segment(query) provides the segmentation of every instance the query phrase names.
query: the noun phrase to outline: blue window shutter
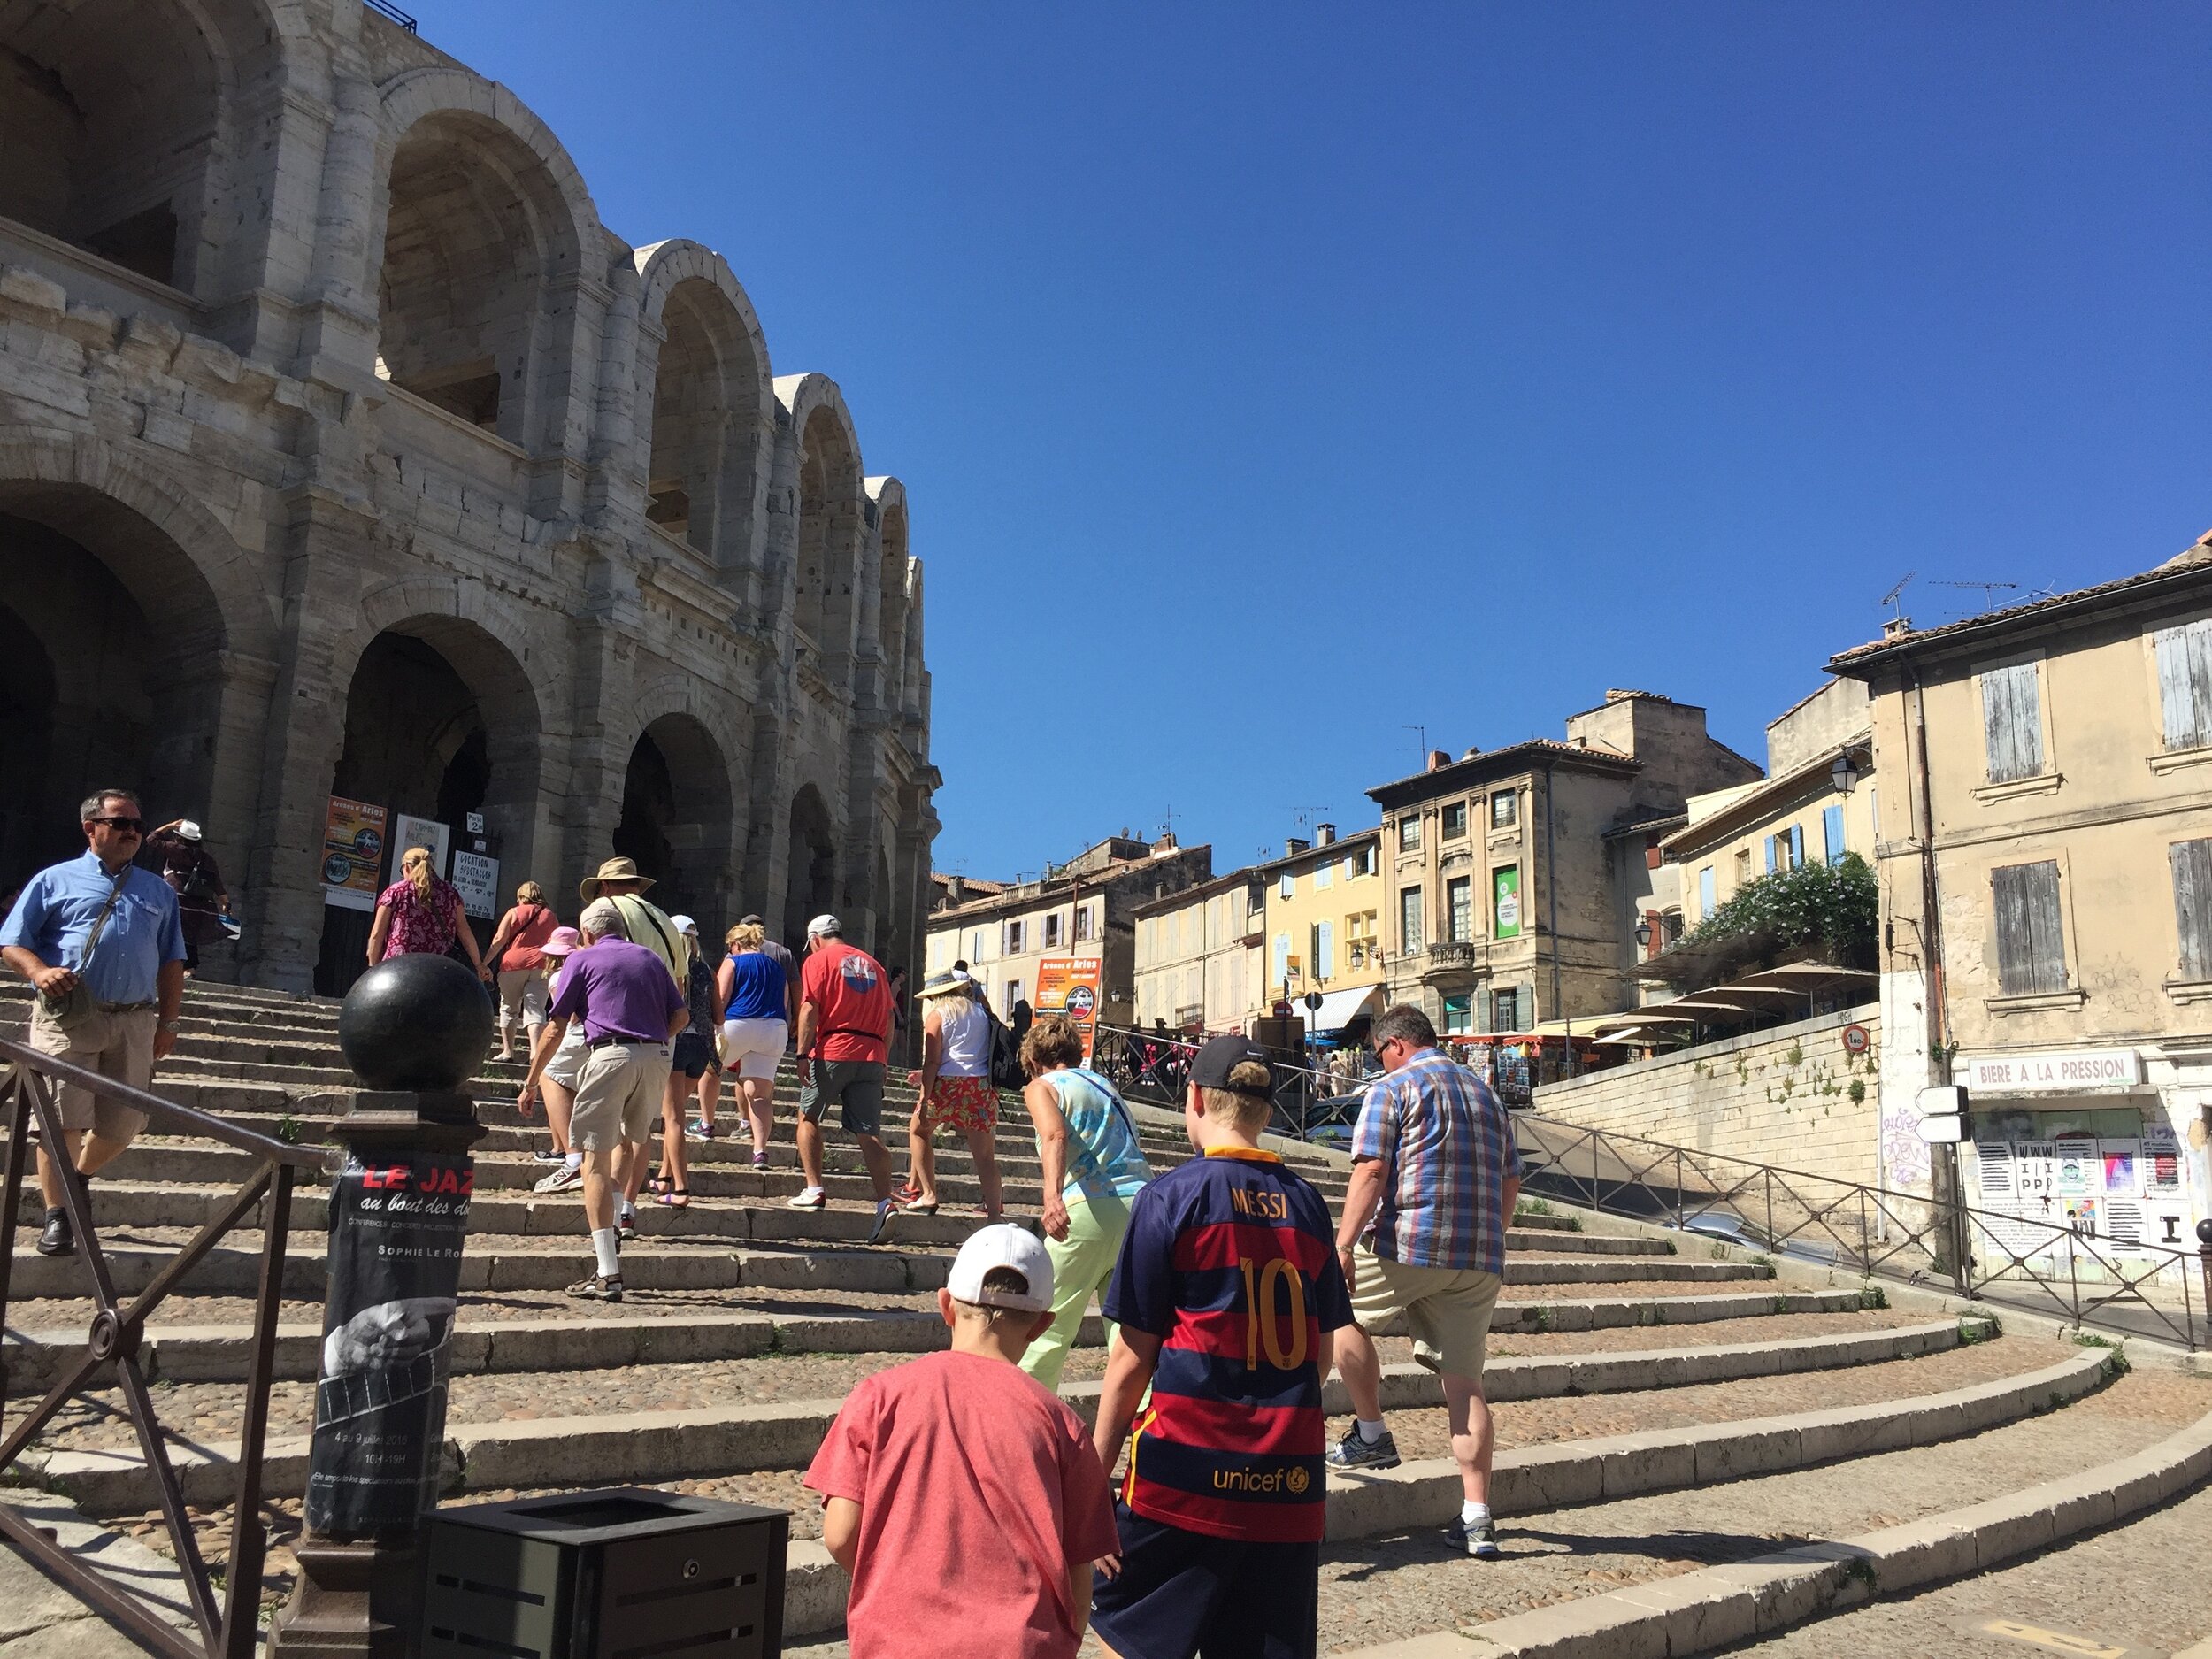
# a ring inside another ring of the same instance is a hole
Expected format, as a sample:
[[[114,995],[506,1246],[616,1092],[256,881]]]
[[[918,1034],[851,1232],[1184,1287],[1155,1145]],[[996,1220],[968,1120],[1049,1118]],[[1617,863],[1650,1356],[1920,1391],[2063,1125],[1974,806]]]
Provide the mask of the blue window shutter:
[[[1778,851],[1777,838],[1772,835],[1766,836],[1763,842],[1765,872],[1770,874],[1776,873],[1778,867]]]
[[[1843,808],[1840,804],[1825,807],[1823,814],[1824,852],[1827,863],[1832,866],[1841,864],[1847,853]]]

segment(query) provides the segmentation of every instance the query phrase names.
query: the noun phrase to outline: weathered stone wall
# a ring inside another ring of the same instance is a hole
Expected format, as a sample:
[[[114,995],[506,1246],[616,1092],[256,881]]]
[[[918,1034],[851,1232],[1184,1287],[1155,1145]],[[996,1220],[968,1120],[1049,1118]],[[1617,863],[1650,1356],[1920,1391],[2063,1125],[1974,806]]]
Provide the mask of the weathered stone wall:
[[[888,958],[916,961],[933,831],[920,570],[898,480],[867,475],[853,418],[826,376],[772,373],[763,329],[725,260],[683,239],[634,250],[608,233],[559,141],[510,93],[350,0],[27,0],[0,11],[0,58],[74,104],[8,96],[0,127],[11,154],[51,158],[1,192],[0,274],[0,556],[20,603],[0,638],[32,634],[58,663],[12,670],[7,695],[65,736],[79,720],[81,651],[40,594],[120,588],[118,625],[152,641],[106,703],[152,714],[99,756],[103,778],[144,787],[152,814],[202,818],[246,919],[242,976],[287,987],[309,983],[323,934],[323,810],[351,732],[362,753],[426,755],[414,795],[475,785],[507,887],[533,876],[571,906],[577,878],[628,839],[664,855],[663,895],[716,931],[741,912],[832,908]],[[470,705],[370,695],[394,635],[444,660]],[[1,757],[12,800],[72,795],[90,761],[49,745],[42,769],[15,742]],[[55,826],[7,822],[11,858]]]
[[[1878,1010],[1872,1005],[1786,1025],[1537,1088],[1534,1110],[1576,1125],[1826,1177],[1870,1184],[1879,1181]],[[1863,1025],[1877,1041],[1863,1056],[1850,1056],[1844,1048],[1844,1027]]]

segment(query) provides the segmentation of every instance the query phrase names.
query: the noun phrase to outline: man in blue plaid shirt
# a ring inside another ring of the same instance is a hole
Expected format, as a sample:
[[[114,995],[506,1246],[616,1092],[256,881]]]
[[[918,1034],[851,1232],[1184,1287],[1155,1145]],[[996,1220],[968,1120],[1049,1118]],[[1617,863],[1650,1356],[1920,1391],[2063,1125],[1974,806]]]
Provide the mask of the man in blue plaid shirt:
[[[1369,1043],[1389,1074],[1369,1088],[1350,1147],[1355,1164],[1336,1239],[1356,1320],[1333,1334],[1333,1358],[1353,1402],[1356,1422],[1327,1458],[1338,1469],[1387,1469],[1401,1462],[1380,1407],[1381,1367],[1371,1333],[1402,1312],[1414,1339],[1416,1360],[1440,1373],[1464,1497],[1460,1516],[1445,1531],[1452,1548],[1486,1559],[1499,1555],[1488,1502],[1494,1439],[1493,1419],[1481,1387],[1487,1332],[1503,1278],[1506,1230],[1518,1194],[1521,1165],[1509,1118],[1479,1077],[1438,1049],[1432,1024],[1417,1008],[1400,1003],[1373,1020]]]

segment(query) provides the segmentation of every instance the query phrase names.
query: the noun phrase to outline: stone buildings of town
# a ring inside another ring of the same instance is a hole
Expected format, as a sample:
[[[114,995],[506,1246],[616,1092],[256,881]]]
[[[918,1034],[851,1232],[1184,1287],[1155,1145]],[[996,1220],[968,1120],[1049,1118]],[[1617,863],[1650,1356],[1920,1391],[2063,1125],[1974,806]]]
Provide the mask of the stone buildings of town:
[[[511,94],[356,0],[30,0],[0,9],[0,859],[10,879],[77,843],[74,801],[93,782],[136,784],[154,816],[199,818],[240,901],[245,933],[231,971],[258,983],[302,987],[357,958],[364,917],[326,903],[332,797],[386,811],[434,821],[497,863],[500,888],[535,876],[571,910],[578,875],[620,851],[660,878],[659,898],[713,928],[757,909],[787,934],[825,909],[889,957],[917,956],[934,829],[921,580],[900,481],[866,473],[853,415],[824,374],[777,373],[746,291],[720,255],[681,236],[634,247],[605,227],[560,139]]]

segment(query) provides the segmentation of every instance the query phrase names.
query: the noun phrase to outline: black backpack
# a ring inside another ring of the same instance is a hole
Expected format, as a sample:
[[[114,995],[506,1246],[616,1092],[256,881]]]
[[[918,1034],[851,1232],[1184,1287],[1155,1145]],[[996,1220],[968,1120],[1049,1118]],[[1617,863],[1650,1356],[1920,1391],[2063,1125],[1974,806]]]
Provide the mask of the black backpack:
[[[989,1059],[991,1079],[995,1088],[1018,1090],[1025,1086],[1027,1079],[1019,1059],[1018,1047],[1010,1028],[986,1005],[984,1010],[989,1021]]]

